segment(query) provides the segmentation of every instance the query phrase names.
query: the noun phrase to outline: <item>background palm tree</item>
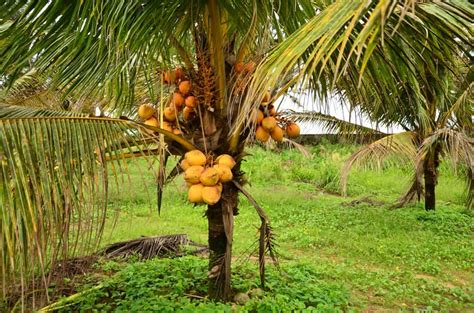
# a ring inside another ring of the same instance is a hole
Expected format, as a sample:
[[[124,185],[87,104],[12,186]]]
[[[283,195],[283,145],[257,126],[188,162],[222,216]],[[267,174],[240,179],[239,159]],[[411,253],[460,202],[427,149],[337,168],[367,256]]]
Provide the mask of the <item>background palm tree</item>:
[[[4,1],[0,8],[0,69],[5,85],[10,87],[17,77],[32,67],[48,77],[50,87],[64,92],[65,97],[71,94],[99,99],[108,117],[45,116],[36,111],[19,117],[10,113],[1,115],[0,130],[2,177],[2,276],[5,282],[18,275],[24,287],[36,266],[42,274],[42,285],[49,283],[45,273],[52,260],[67,256],[83,243],[77,234],[88,233],[88,241],[96,244],[104,217],[108,179],[107,159],[119,164],[124,155],[153,153],[160,156],[162,168],[171,154],[183,155],[185,151],[196,148],[216,155],[227,153],[237,159],[233,182],[224,183],[221,200],[207,209],[209,229],[210,273],[209,296],[218,299],[227,299],[231,296],[230,267],[233,236],[233,217],[237,212],[239,190],[251,198],[241,186],[243,182],[240,166],[245,145],[252,140],[255,125],[252,113],[258,107],[265,92],[271,90],[271,102],[298,84],[323,97],[332,90],[358,86],[358,96],[367,99],[374,96],[391,108],[401,107],[398,88],[411,88],[415,94],[421,94],[418,77],[438,79],[439,73],[431,66],[433,54],[448,68],[453,67],[454,56],[471,37],[472,6],[464,1],[421,3],[417,1],[257,1],[120,1],[53,2],[49,1]],[[191,81],[200,105],[195,122],[182,124],[182,135],[132,121],[122,116],[134,118],[138,104],[145,99],[163,110],[174,90],[164,83],[162,72],[182,65],[186,77]],[[271,249],[271,232],[261,208],[256,205],[263,221],[261,231],[261,262],[264,251]],[[247,65],[246,75],[237,75],[239,65],[243,62]],[[146,86],[146,97],[137,96],[138,86]],[[159,172],[159,186],[164,185],[163,168]],[[28,171],[37,164],[41,164],[38,170]],[[97,204],[102,204],[102,210],[95,211]],[[82,227],[85,217],[89,226]],[[430,52],[420,54],[424,48]]]

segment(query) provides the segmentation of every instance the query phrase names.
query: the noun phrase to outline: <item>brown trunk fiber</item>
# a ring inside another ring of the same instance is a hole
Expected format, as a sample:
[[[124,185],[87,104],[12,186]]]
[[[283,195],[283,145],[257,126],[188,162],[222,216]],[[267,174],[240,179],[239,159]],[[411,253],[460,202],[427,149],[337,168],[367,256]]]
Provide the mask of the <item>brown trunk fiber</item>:
[[[438,174],[437,169],[439,165],[439,152],[436,147],[433,155],[429,155],[426,160],[424,164],[424,170],[425,192],[425,211],[435,210],[436,206],[436,201],[435,190],[437,183],[437,178]]]
[[[206,214],[208,219],[208,227],[209,261],[209,287],[208,294],[211,299],[218,300],[230,300],[232,295],[231,286],[231,266],[233,231],[233,216],[237,208],[238,191],[232,183],[224,183],[221,199],[216,205],[209,206]]]

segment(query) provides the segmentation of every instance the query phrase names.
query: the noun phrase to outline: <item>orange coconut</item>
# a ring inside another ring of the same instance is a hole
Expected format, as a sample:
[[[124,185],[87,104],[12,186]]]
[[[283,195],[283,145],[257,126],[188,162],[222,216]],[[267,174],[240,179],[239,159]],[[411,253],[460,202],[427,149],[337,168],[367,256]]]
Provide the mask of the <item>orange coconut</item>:
[[[200,183],[200,179],[202,172],[203,174],[204,168],[201,166],[190,166],[185,172],[184,178],[186,182],[194,184]]]
[[[148,119],[143,123],[146,125],[157,127],[160,127],[160,123],[159,122],[155,117],[152,117]]]
[[[188,194],[188,200],[192,203],[203,203],[203,198],[202,193],[203,195],[203,190],[204,186],[201,184],[194,184],[189,187]]]
[[[256,66],[256,63],[252,61],[251,61],[246,64],[245,63],[244,70],[249,73],[254,71]]]
[[[256,139],[262,142],[267,142],[270,136],[269,132],[266,131],[262,126],[258,126],[256,130]]]
[[[152,105],[150,104],[141,104],[138,110],[138,114],[141,119],[146,120],[152,117],[155,112],[155,111]]]
[[[272,139],[278,142],[282,142],[283,140],[284,132],[282,128],[278,126],[277,126],[271,131],[270,135],[271,134]]]
[[[231,169],[228,167],[224,165],[221,165],[217,164],[213,167],[217,170],[219,174],[219,181],[223,183],[230,181],[233,179],[233,175]]]
[[[178,135],[182,135],[182,133],[180,129],[176,128],[174,128],[172,132],[174,133],[172,134]]]
[[[257,124],[260,124],[264,118],[264,113],[260,110],[258,109],[254,111],[254,113],[255,119],[254,119]]]
[[[236,163],[234,159],[230,155],[226,154],[223,154],[218,157],[217,156],[216,163],[219,164],[221,166],[226,166],[230,169],[232,169],[235,165]]]
[[[173,128],[171,124],[169,122],[165,121],[163,121],[163,124],[161,128],[169,132],[173,132]]]
[[[190,167],[190,166],[189,162],[185,159],[183,159],[180,163],[181,168],[185,171]]]
[[[270,116],[265,118],[262,121],[262,126],[265,130],[270,131],[271,131],[277,126],[277,122],[275,118]]]
[[[219,192],[219,187],[215,186],[205,186],[202,190],[202,198],[205,203],[209,205],[213,205],[217,203],[220,200],[221,194],[220,190]]]
[[[195,108],[197,106],[197,102],[195,97],[193,96],[188,96],[187,98],[186,96],[185,103],[186,107]]]
[[[206,168],[203,172],[200,177],[200,181],[203,185],[208,186],[212,186],[216,185],[219,181],[220,178],[219,173],[215,168],[211,167],[210,168]]]
[[[176,108],[179,108],[183,106],[185,100],[183,96],[180,92],[176,92],[173,94],[172,103]]]
[[[188,95],[191,90],[191,83],[188,81],[183,81],[179,84],[178,88],[180,92],[184,95]]]
[[[193,118],[194,112],[194,110],[193,109],[189,107],[185,107],[183,110],[183,119],[187,121]]]
[[[171,122],[176,120],[176,110],[172,107],[166,107],[163,112],[164,117],[166,120]]]
[[[238,62],[234,64],[234,69],[236,73],[241,73],[244,69],[245,66],[244,65],[242,62]]]
[[[295,123],[291,123],[287,125],[286,129],[286,133],[289,138],[295,138],[299,136],[300,134],[300,127]]]
[[[206,163],[207,159],[204,153],[199,150],[193,150],[191,151],[190,151],[185,154],[185,158],[189,163],[192,166],[196,165],[200,166],[204,166]]]

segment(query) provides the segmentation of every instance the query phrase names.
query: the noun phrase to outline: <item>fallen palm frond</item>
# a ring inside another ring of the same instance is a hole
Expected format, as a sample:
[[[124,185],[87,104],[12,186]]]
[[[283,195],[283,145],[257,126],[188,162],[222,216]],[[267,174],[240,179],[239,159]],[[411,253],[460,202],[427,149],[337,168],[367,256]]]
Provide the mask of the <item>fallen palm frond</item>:
[[[156,257],[175,257],[184,255],[201,253],[207,251],[207,246],[194,242],[185,234],[179,234],[175,235],[168,235],[152,237],[144,237],[116,243],[109,245],[99,253],[108,257],[122,257],[132,255],[138,255],[142,259],[150,259]],[[198,249],[191,250],[187,247],[198,247]]]

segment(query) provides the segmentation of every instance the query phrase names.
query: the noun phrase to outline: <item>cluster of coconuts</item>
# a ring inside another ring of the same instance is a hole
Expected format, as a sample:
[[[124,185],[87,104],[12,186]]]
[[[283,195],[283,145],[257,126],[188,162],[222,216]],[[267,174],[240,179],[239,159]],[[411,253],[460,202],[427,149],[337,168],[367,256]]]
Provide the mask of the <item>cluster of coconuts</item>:
[[[300,127],[294,122],[279,116],[279,115],[274,106],[269,103],[271,95],[267,90],[262,100],[260,107],[255,112],[255,122],[257,126],[255,135],[257,140],[264,142],[268,141],[270,137],[277,142],[282,142],[285,135],[289,138],[297,138],[300,134]]]
[[[207,157],[204,153],[199,150],[193,150],[186,153],[180,164],[181,167],[184,171],[184,178],[187,183],[189,188],[188,193],[188,200],[192,203],[214,205],[220,200],[222,191],[222,183],[230,182],[233,178],[232,168],[237,164],[234,159],[229,155],[225,154],[221,155],[214,159],[211,157]]]
[[[180,67],[172,71],[163,72],[163,83],[170,85],[174,84],[176,87],[167,106],[163,109],[163,116],[164,120],[161,128],[177,135],[182,135],[181,130],[176,126],[181,113],[184,121],[188,121],[194,117],[198,103],[196,98],[192,93],[192,85],[190,81],[186,76],[184,72]],[[139,117],[144,121],[144,124],[160,128],[159,113],[152,104],[144,104],[139,107],[138,112]]]

